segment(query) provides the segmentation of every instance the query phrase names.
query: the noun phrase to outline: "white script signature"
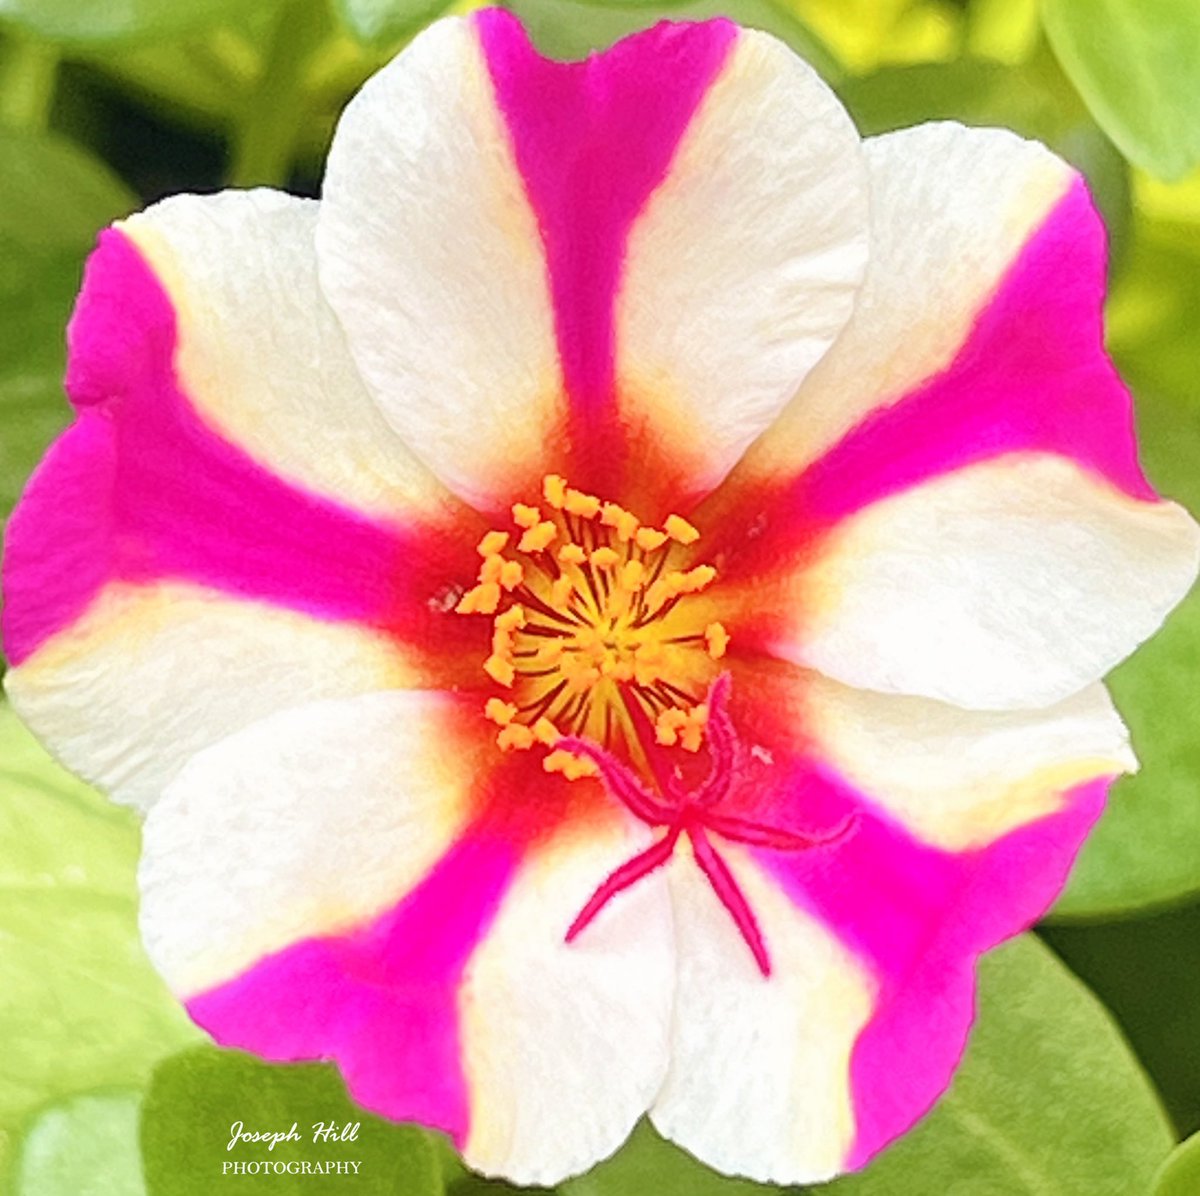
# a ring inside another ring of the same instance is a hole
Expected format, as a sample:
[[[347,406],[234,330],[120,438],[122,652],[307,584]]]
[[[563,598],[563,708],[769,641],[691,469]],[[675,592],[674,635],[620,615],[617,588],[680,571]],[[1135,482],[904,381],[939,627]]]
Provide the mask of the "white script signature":
[[[303,1140],[295,1121],[287,1131],[264,1131],[246,1130],[243,1120],[232,1123],[230,1139],[226,1149],[231,1152],[239,1142],[256,1143],[268,1143],[267,1148],[270,1152],[281,1142],[298,1142]],[[352,1142],[357,1140],[360,1127],[360,1122],[339,1124],[334,1122],[316,1122],[311,1127],[311,1141],[316,1142]]]

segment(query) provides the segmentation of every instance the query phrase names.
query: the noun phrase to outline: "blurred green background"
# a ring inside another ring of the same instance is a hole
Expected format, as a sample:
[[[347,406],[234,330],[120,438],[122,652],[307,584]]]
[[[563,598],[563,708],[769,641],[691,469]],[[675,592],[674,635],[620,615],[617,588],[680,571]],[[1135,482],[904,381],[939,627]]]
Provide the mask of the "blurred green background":
[[[1112,684],[1145,766],[1121,785],[1049,922],[985,960],[978,1031],[951,1094],[920,1128],[861,1174],[823,1189],[833,1196],[1140,1196],[1200,1196],[1200,1139],[1175,1147],[1200,1127],[1200,595],[1191,597],[1155,641],[1117,671]],[[169,192],[268,183],[315,195],[336,114],[360,82],[446,6],[430,0],[0,0],[0,516],[7,514],[30,470],[68,416],[61,390],[64,326],[90,242],[103,224]],[[1050,145],[1086,173],[1112,234],[1110,346],[1137,397],[1146,468],[1161,490],[1200,512],[1200,3],[1193,0],[693,0],[680,4],[512,0],[545,53],[576,57],[660,19],[724,15],[779,35],[820,70],[868,134],[936,117],[1007,126]],[[506,1190],[466,1175],[437,1137],[365,1119],[356,1180],[220,1179],[231,1112],[289,1123],[316,1109],[356,1118],[335,1075],[324,1067],[272,1068],[204,1044],[151,973],[136,937],[136,823],[57,769],[0,706],[0,1193],[47,1196],[175,1196],[230,1191],[484,1194]],[[618,1158],[563,1186],[566,1196],[731,1196],[763,1190],[706,1172],[643,1127]]]

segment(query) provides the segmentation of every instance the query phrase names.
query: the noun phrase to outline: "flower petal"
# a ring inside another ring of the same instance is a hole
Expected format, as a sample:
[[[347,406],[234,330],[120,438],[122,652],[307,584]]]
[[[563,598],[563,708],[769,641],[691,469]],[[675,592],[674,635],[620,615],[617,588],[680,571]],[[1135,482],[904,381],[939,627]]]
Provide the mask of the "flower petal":
[[[778,41],[722,22],[658,26],[582,63],[555,63],[539,57],[513,17],[491,9],[466,22],[442,22],[423,35],[349,105],[331,153],[318,241],[324,283],[350,334],[351,344],[390,421],[453,488],[478,504],[495,506],[550,466],[609,494],[658,485],[678,498],[712,487],[778,411],[847,320],[865,263],[865,185],[857,135],[832,93]]]
[[[535,488],[545,443],[559,419],[561,379],[543,251],[492,91],[479,38],[469,20],[449,19],[432,25],[369,81],[348,105],[338,124],[327,165],[316,241],[322,286],[346,329],[352,351],[387,420],[452,489],[482,507],[522,479]]]
[[[814,1182],[860,1165],[918,1120],[944,1090],[960,1057],[973,1016],[975,962],[980,953],[1029,926],[1051,903],[1101,806],[1109,779],[1131,763],[1119,723],[1099,692],[1038,716],[969,714],[914,700],[848,693],[818,677],[762,663],[735,669],[732,714],[741,740],[742,764],[733,793],[734,814],[805,834],[853,820],[848,832],[829,845],[798,851],[719,845],[761,925],[772,972],[764,978],[711,895],[679,863],[672,876],[681,974],[671,1071],[651,1116],[663,1133],[722,1170],[777,1183]],[[919,805],[915,775],[921,760],[930,777],[927,810]],[[1014,810],[997,803],[1000,791],[1008,791]]]
[[[473,1167],[524,1182],[553,1183],[615,1150],[649,1103],[664,1074],[673,967],[667,901],[660,881],[641,886],[607,910],[587,939],[567,946],[564,932],[599,878],[646,841],[646,832],[603,802],[599,786],[547,777],[531,752],[500,757],[474,704],[449,695],[409,690],[314,704],[274,715],[213,746],[191,760],[147,820],[143,870],[143,928],[152,958],[195,1017],[219,1042],[281,1061],[332,1057],[357,1102],[387,1117],[417,1121],[451,1132]]]
[[[570,945],[564,941],[568,927],[602,880],[650,841],[645,829],[622,820],[564,828],[560,837],[535,852],[513,880],[486,939],[469,962],[462,993],[464,1055],[474,1117],[463,1147],[465,1160],[476,1169],[526,1184],[553,1186],[566,1176],[582,1172],[618,1149],[653,1100],[666,1073],[675,972],[670,909],[663,877],[650,876],[618,897]]]
[[[677,859],[669,876],[679,958],[674,1036],[669,1073],[650,1114],[656,1129],[719,1171],[777,1183],[823,1180],[841,1171],[854,1142],[855,1129],[849,1071],[853,1043],[872,1013],[875,986],[869,970],[826,927],[794,906],[739,849],[721,849],[747,899],[771,951],[772,975],[765,980],[728,914],[691,859]]]
[[[1008,365],[1002,354],[1015,349],[1031,365],[1059,367],[1065,361],[1081,371],[1075,382],[1100,387],[1094,399],[1095,434],[1119,440],[1124,477],[1136,485],[1128,400],[1103,362],[1100,323],[1104,284],[1105,234],[1076,172],[1043,146],[1005,130],[970,128],[951,122],[930,122],[862,142],[870,189],[870,259],[854,313],[839,340],[746,462],[745,476],[793,476],[834,447],[857,426],[911,396],[966,354],[983,367]],[[1002,391],[990,403],[993,426],[1003,418],[998,402],[1018,403],[1022,396]],[[956,393],[965,415],[977,410],[985,397],[961,389]],[[936,446],[943,453],[954,450],[956,426],[941,433]],[[1056,339],[1062,352],[1037,363],[1034,349],[1049,350]],[[987,343],[978,343],[984,316],[994,327]],[[963,454],[978,454],[988,446],[970,442],[957,448]],[[1049,431],[1015,423],[1005,431]],[[1070,392],[1057,396],[1060,407]]]
[[[318,699],[421,684],[422,674],[399,652],[392,636],[351,623],[322,621],[262,603],[234,600],[198,587],[167,583],[151,585],[110,584],[76,623],[4,678],[7,692],[16,710],[68,767],[121,802],[149,809],[184,762],[199,749],[278,709]]]
[[[146,819],[140,875],[143,935],[154,962],[176,992],[190,997],[236,976],[262,958],[309,936],[343,932],[382,912],[422,880],[462,835],[472,816],[470,785],[473,770],[484,765],[486,742],[471,743],[458,728],[462,708],[450,696],[427,690],[404,690],[319,701],[273,713],[198,753],[188,761]]]
[[[1125,728],[1103,685],[1095,684],[1046,709],[997,712],[973,711],[921,698],[881,694],[847,687],[814,673],[808,678],[798,717],[812,738],[814,751],[847,782],[867,795],[919,841],[956,853],[982,847],[1015,829],[1062,809],[1062,793],[1096,779],[1137,770]]]
[[[165,291],[177,318],[175,368],[178,381],[203,421],[277,476],[359,510],[387,518],[401,511],[437,512],[446,497],[440,485],[389,429],[357,373],[340,328],[318,287],[314,246],[319,204],[275,191],[259,190],[171,196],[118,225],[139,251]],[[89,367],[77,357],[73,375],[76,386],[87,386]]]
[[[631,231],[625,275],[617,303],[617,360],[620,418],[650,427],[682,457],[688,471],[681,482],[695,495],[718,485],[749,445],[775,419],[848,322],[867,261],[867,178],[857,133],[835,97],[812,70],[781,43],[760,32],[740,29],[729,59],[688,129],[664,182],[652,196]]]
[[[1059,455],[1019,454],[984,462],[941,476],[869,506],[813,542],[797,572],[776,591],[771,610],[744,631],[730,620],[731,631],[795,663],[813,667],[847,684],[888,692],[922,695],[972,708],[998,710],[1051,705],[1099,679],[1153,633],[1193,583],[1200,558],[1200,531],[1185,511],[1174,504],[1133,499]]]
[[[127,225],[151,247],[159,278],[128,231],[109,230],[90,260],[71,328],[67,386],[78,416],[35,473],[6,530],[4,647],[13,665],[5,682],[27,721],[72,768],[126,800],[146,804],[191,751],[284,702],[402,683],[433,668],[461,653],[464,629],[443,602],[454,578],[472,576],[471,513],[452,513],[451,499],[380,424],[351,367],[332,316],[313,292],[310,204],[263,195],[170,200]],[[391,508],[387,520],[326,496],[344,486],[349,497]],[[256,359],[248,327],[271,324]],[[260,237],[280,253],[256,257],[245,244]],[[452,515],[466,530],[451,544],[443,532]],[[212,242],[226,235],[241,253],[219,253]],[[305,381],[294,363],[313,362]]]
[[[937,125],[873,140],[865,146],[872,173],[872,257],[860,304],[846,331],[781,419],[696,520],[725,536],[723,579],[735,604],[753,590],[761,604],[774,579],[776,608],[751,635],[759,646],[854,685],[997,709],[1050,704],[1099,678],[1150,634],[1192,583],[1200,550],[1195,525],[1176,505],[1157,502],[1137,463],[1130,397],[1104,353],[1100,321],[1105,279],[1105,234],[1081,180],[1049,152],[1006,133]]]
[[[866,262],[866,186],[857,133],[838,101],[812,70],[781,43],[764,34],[721,23],[657,26],[582,64],[551,63],[538,57],[515,21],[494,11],[481,17],[489,62],[528,193],[545,239],[576,454],[587,457],[589,483],[618,492],[646,487],[643,440],[662,441],[677,498],[714,487],[757,434],[769,424],[848,319]]]

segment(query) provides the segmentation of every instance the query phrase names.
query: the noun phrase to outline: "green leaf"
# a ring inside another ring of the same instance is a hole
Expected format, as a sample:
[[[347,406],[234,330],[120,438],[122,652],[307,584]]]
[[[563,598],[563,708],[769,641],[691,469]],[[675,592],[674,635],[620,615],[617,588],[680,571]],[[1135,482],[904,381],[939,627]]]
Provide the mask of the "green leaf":
[[[360,1196],[438,1196],[443,1190],[439,1136],[418,1127],[394,1124],[358,1109],[350,1100],[335,1068],[321,1064],[273,1066],[244,1054],[205,1046],[186,1051],[162,1063],[155,1073],[143,1107],[141,1139],[147,1188],[150,1196],[209,1196],[219,1192],[291,1195],[312,1185],[312,1191],[351,1191]],[[294,1125],[299,1141],[231,1143],[237,1122],[245,1132],[288,1134]],[[359,1127],[353,1140],[313,1140],[316,1126]],[[342,1164],[348,1172],[324,1180],[299,1172],[299,1166]],[[241,1174],[230,1172],[231,1165],[266,1163],[272,1170]]]
[[[256,88],[263,83],[270,40],[278,26],[279,10],[286,0],[257,0],[253,5],[241,5],[220,25],[183,39],[121,45],[119,54],[103,43],[80,47],[70,57],[101,73],[127,95],[121,98],[149,109],[154,122],[170,121],[211,136],[224,136],[243,114]],[[152,135],[134,133],[132,138],[119,137],[119,141],[131,140],[146,154],[146,166],[156,180],[149,192],[157,193],[194,185],[188,162],[186,144],[166,148],[154,142]],[[85,138],[99,125],[101,131],[114,123],[86,90],[79,94],[68,88],[60,97],[55,114],[60,127],[72,132],[77,126]],[[292,114],[297,126],[306,124],[302,111]],[[322,9],[323,0],[300,0]],[[349,88],[339,97],[344,104]]]
[[[973,127],[1000,126],[1044,143],[1085,174],[1108,228],[1115,260],[1123,249],[1130,225],[1131,209],[1128,171],[1119,153],[1078,104],[1058,72],[1041,63],[1014,67],[983,60],[961,59],[955,62],[884,68],[868,76],[846,79],[838,93],[865,135],[875,135],[930,120],[956,120]]]
[[[0,174],[0,235],[31,250],[83,249],[90,243],[98,228],[130,210],[135,200],[117,179],[96,159],[71,142],[51,134],[29,135],[0,130],[0,152],[6,168]]]
[[[981,963],[980,1014],[963,1064],[945,1098],[919,1126],[862,1172],[809,1191],[815,1196],[926,1196],[940,1192],[992,1196],[1126,1196],[1146,1191],[1154,1173],[1171,1148],[1172,1132],[1147,1080],[1102,1005],[1031,935],[993,951]],[[614,1158],[561,1188],[565,1196],[621,1196],[643,1192],[661,1196],[746,1196],[778,1190],[717,1176],[645,1128]]]
[[[266,46],[261,73],[235,125],[228,181],[235,187],[265,186],[280,187],[289,180],[301,129],[309,122],[307,77],[315,52],[324,40],[331,21],[326,5],[307,0],[295,0],[280,6]]]
[[[630,1196],[641,1193],[653,1193],[658,1196],[748,1196],[777,1190],[745,1180],[722,1175],[703,1165],[686,1152],[661,1138],[648,1122],[642,1121],[623,1148],[611,1159],[602,1163],[586,1174],[564,1183],[560,1189],[562,1196]]]
[[[1146,916],[1106,922],[1043,925],[1038,933],[1117,1018],[1134,1051],[1148,1071],[1176,1128],[1186,1134],[1200,1129],[1200,1074],[1191,1045],[1200,1042],[1200,1002],[1196,998],[1196,978],[1200,973],[1200,902]]]
[[[48,135],[25,135],[0,130],[0,158],[5,164],[0,176],[0,418],[5,430],[0,442],[0,520],[9,513],[29,473],[55,435],[68,421],[69,409],[60,387],[64,366],[64,329],[78,284],[83,260],[99,228],[129,211],[136,201],[103,165],[65,139]]]
[[[0,37],[0,127],[30,131],[42,131],[47,127],[51,108],[56,92],[59,56],[55,48],[39,41],[9,35]]]
[[[1042,23],[1060,61],[1100,125],[1129,159],[1162,178],[1179,178],[1200,159],[1200,4],[1187,0],[1043,0]]]
[[[96,1089],[137,1088],[146,1082],[157,1060],[199,1036],[145,959],[137,929],[135,877],[139,835],[134,816],[104,801],[52,763],[6,706],[0,708],[0,940],[3,944],[4,982],[0,989],[0,1040],[5,1043],[4,1066],[0,1070],[0,1191],[11,1166],[13,1148],[35,1112],[50,1103]]]
[[[1152,1196],[1196,1196],[1200,1191],[1200,1133],[1188,1139],[1177,1148],[1168,1159],[1157,1179]]]
[[[446,1190],[448,1196],[554,1196],[564,1189],[549,1189],[534,1187],[519,1187],[497,1179],[490,1179],[466,1171],[461,1161],[455,1155],[455,1166],[447,1169],[449,1173]],[[628,1196],[640,1196],[640,1189],[628,1189]]]
[[[621,38],[665,19],[683,21],[725,16],[746,27],[764,30],[781,39],[828,80],[839,78],[842,69],[828,48],[786,5],[767,0],[629,0],[607,4],[579,2],[575,0],[506,0],[504,5],[521,19],[541,53],[563,59],[576,59],[606,48]]]
[[[181,35],[211,25],[243,7],[240,0],[122,0],[119,4],[108,0],[0,0],[0,19],[29,34],[65,45],[161,40]]]
[[[1151,402],[1160,394],[1169,402],[1196,410],[1198,395],[1195,385],[1195,340],[1200,299],[1200,196],[1195,197],[1193,219],[1153,220],[1140,216],[1129,256],[1108,303],[1109,346],[1124,371],[1136,376],[1138,404],[1143,402],[1143,390]],[[1173,472],[1181,481],[1193,476],[1177,467]],[[1163,453],[1153,467],[1168,466],[1169,456]],[[1189,499],[1196,500],[1199,487],[1191,485]]]
[[[447,9],[453,0],[335,0],[336,9],[343,23],[358,40],[368,45],[388,45],[397,43],[412,35]]]
[[[138,1145],[138,1125],[142,1093],[132,1089],[107,1093],[88,1094],[55,1104],[40,1112],[26,1132],[17,1169],[16,1196],[145,1196]]]

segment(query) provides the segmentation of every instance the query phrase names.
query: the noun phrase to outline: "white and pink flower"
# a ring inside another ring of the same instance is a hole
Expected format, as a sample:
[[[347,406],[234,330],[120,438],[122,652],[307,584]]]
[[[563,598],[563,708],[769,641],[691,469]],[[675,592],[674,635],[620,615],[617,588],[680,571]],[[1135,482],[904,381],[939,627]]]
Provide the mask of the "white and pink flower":
[[[67,765],[146,814],[142,919],[149,954],[199,1023],[219,1041],[277,1060],[332,1058],[367,1109],[447,1130],[479,1170],[549,1184],[613,1152],[646,1111],[663,1133],[719,1169],[774,1181],[817,1180],[860,1165],[917,1120],[946,1087],[969,1033],[977,956],[1035,921],[1055,897],[1113,779],[1136,764],[1100,678],[1157,627],[1197,574],[1198,529],[1179,507],[1156,498],[1137,464],[1130,400],[1102,349],[1105,234],[1081,178],[1047,150],[1006,132],[938,123],[863,141],[830,91],[779,42],[722,22],[659,26],[579,65],[542,60],[511,16],[492,10],[436,24],[363,88],[339,123],[320,204],[266,191],[169,198],[101,235],[71,327],[67,387],[78,416],[36,473],[8,531],[4,628],[12,702]]]

